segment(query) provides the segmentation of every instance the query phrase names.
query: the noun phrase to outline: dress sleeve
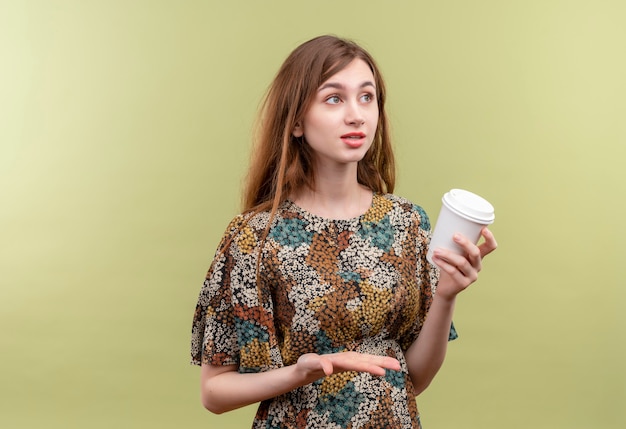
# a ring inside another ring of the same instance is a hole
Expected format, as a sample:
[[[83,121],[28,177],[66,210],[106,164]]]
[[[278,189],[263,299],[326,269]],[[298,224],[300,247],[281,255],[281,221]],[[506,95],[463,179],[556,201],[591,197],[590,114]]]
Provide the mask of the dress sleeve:
[[[439,269],[436,265],[432,264],[427,260],[426,255],[429,247],[432,234],[431,231],[431,225],[428,217],[426,213],[422,208],[418,206],[417,210],[420,215],[420,230],[424,231],[425,243],[421,252],[418,253],[420,260],[420,266],[425,266],[428,273],[429,282],[431,291],[432,292],[429,297],[427,306],[424,310],[424,315],[426,315],[432,302],[432,297],[436,292],[437,285],[439,280]],[[453,322],[452,321],[448,338],[449,342],[458,338],[457,332]]]
[[[413,214],[416,218],[414,223],[415,239],[416,272],[415,273],[416,279],[420,292],[420,300],[418,308],[418,313],[413,326],[409,333],[402,339],[402,343],[403,348],[408,348],[413,341],[417,338],[429,311],[437,286],[439,279],[439,268],[427,260],[426,256],[431,237],[431,227],[429,218],[425,211],[419,206],[413,206]],[[448,340],[455,340],[458,336],[454,324],[452,324],[450,330]]]
[[[259,272],[263,272],[263,266],[257,264],[261,245],[260,234],[250,224],[244,216],[240,215],[230,223],[221,241],[201,289],[193,318],[191,345],[191,363],[197,365],[203,364],[222,365],[238,365],[240,372],[256,372],[268,369],[278,364],[271,357],[277,355],[271,351],[272,345],[277,344],[273,319],[273,309],[270,294],[263,290],[263,282],[257,282]]]

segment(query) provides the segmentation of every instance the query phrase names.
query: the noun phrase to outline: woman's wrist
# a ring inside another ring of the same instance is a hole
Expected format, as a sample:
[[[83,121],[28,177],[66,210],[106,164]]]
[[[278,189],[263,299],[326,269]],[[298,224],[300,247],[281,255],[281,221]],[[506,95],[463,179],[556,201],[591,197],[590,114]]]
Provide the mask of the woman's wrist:
[[[440,288],[438,287],[435,292],[433,298],[433,302],[437,302],[441,305],[445,305],[453,307],[456,301],[457,293],[447,293],[444,288]]]

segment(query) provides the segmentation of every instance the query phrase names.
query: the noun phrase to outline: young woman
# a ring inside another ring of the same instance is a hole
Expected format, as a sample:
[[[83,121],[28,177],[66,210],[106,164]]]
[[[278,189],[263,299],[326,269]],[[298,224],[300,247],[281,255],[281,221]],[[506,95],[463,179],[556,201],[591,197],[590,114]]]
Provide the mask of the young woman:
[[[451,324],[456,295],[477,280],[482,258],[496,248],[495,238],[487,228],[482,231],[483,243],[477,247],[461,235],[455,238],[465,251],[464,257],[437,248],[433,266],[425,258],[431,233],[428,217],[420,207],[392,193],[396,176],[385,108],[385,87],[379,70],[369,53],[352,42],[327,35],[303,43],[286,59],[269,90],[263,108],[244,197],[244,210],[227,228],[201,290],[193,322],[191,354],[193,363],[201,366],[201,394],[204,407],[217,414],[261,401],[253,428],[421,428],[415,397],[429,385],[444,361],[448,339],[457,336]]]

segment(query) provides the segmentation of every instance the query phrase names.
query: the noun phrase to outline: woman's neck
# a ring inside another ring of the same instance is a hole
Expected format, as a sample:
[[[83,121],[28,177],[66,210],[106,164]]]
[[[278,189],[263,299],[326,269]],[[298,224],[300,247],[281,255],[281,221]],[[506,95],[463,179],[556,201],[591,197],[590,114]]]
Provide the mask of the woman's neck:
[[[297,205],[311,213],[329,219],[352,219],[365,213],[371,205],[373,192],[357,182],[356,172],[340,174],[327,172],[315,172],[315,189],[303,188],[292,198]]]

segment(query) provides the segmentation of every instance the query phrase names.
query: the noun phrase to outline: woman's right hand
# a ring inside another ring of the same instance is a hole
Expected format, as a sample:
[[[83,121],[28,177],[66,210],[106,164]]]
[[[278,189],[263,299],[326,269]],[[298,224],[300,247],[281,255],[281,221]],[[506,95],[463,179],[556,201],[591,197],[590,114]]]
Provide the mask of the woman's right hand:
[[[348,371],[367,372],[376,376],[384,376],[386,369],[399,371],[401,368],[398,360],[391,357],[366,354],[350,351],[331,354],[327,354],[321,355],[313,353],[304,354],[298,359],[297,364],[298,369],[303,371],[307,376],[317,375],[317,378]]]
[[[239,373],[236,365],[220,365],[202,364],[201,379],[201,394],[203,405],[209,410],[218,414],[280,395],[329,375],[348,371],[367,372],[375,376],[384,376],[386,369],[401,370],[400,363],[396,359],[386,356],[379,356],[354,352],[337,353],[321,355],[312,353],[303,355],[299,358],[296,364],[257,373]]]

